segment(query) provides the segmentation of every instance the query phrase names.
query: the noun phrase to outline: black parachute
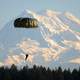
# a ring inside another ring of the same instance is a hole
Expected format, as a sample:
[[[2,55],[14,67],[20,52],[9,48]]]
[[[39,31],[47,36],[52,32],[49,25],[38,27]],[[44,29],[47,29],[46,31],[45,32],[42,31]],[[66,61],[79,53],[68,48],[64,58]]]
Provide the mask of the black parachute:
[[[14,22],[14,27],[19,28],[37,28],[38,26],[38,21],[36,19],[32,18],[24,18],[20,17],[22,18],[17,18]]]

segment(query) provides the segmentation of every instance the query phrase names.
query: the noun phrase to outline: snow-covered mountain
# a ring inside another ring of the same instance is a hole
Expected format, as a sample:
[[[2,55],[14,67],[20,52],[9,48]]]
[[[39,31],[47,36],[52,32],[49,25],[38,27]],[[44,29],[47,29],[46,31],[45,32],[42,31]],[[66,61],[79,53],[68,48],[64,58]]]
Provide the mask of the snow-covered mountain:
[[[27,64],[32,65],[34,64],[39,65],[47,66],[51,67],[58,66],[68,67],[64,65],[70,64],[67,66],[69,67],[73,66],[74,67],[79,66],[80,62],[80,20],[77,18],[72,14],[68,12],[60,12],[48,10],[43,11],[39,12],[35,12],[28,10],[26,10],[17,17],[30,17],[35,18],[39,21],[38,22],[39,27],[35,29],[17,28],[15,28],[13,24],[15,19],[14,19],[6,24],[0,32],[0,65],[10,65],[14,63],[15,64],[19,65],[19,66]],[[29,54],[28,60],[26,62],[25,59],[25,54]]]

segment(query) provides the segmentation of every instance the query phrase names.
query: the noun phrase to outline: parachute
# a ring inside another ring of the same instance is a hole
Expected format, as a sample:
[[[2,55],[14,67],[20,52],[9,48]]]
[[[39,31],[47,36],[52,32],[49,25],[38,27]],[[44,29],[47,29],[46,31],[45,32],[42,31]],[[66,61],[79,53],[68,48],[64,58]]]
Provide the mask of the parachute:
[[[32,18],[17,18],[14,22],[14,27],[19,28],[37,28],[38,26],[38,21],[36,19]]]

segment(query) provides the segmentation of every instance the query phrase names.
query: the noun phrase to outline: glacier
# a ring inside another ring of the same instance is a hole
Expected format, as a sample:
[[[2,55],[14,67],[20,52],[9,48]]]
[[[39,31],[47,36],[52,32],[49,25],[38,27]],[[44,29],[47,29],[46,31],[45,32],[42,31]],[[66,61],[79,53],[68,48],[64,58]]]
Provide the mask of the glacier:
[[[68,67],[64,65],[70,64],[67,66],[71,67],[71,66],[75,67],[75,65],[79,66],[80,62],[79,60],[78,62],[77,59],[80,60],[80,20],[72,14],[68,12],[61,12],[49,10],[39,11],[41,12],[36,12],[28,10],[23,11],[20,15],[16,17],[5,25],[1,30],[0,33],[0,65],[8,65],[15,64],[20,66],[25,64],[32,65],[36,64],[37,65],[41,65],[51,67],[59,66]],[[14,19],[18,17],[27,17],[34,18],[38,20],[38,23],[39,27],[35,29],[20,29],[14,28],[13,22],[14,24]],[[28,60],[27,61],[23,60],[25,59],[25,54],[29,54]]]

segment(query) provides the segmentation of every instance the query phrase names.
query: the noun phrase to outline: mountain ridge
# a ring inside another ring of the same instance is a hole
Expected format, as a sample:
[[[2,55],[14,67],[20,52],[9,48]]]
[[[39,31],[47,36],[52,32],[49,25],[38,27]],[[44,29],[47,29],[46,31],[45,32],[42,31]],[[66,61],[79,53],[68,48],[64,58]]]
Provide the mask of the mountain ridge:
[[[0,43],[4,43],[3,46],[4,50],[2,50],[3,55],[2,53],[3,59],[5,54],[5,60],[2,59],[3,62],[0,62],[6,65],[13,64],[27,64],[27,63],[31,65],[35,64],[42,65],[50,63],[57,61],[59,62],[60,58],[64,58],[65,55],[65,59],[66,58],[68,58],[70,53],[74,55],[70,56],[71,59],[68,61],[67,62],[67,63],[71,63],[71,60],[72,62],[74,58],[78,58],[76,57],[79,56],[78,59],[80,56],[80,44],[80,32],[78,31],[74,31],[76,30],[80,27],[79,23],[79,19],[78,19],[74,17],[73,22],[71,18],[72,17],[69,17],[65,16],[66,13],[57,12],[55,11],[47,10],[43,12],[40,12],[44,14],[42,14],[30,11],[31,10],[27,10],[21,14],[20,17],[28,17],[35,18],[37,19],[39,23],[39,27],[36,29],[35,30],[31,29],[18,29],[14,28],[13,24],[14,20],[11,21],[5,25],[4,30],[3,28],[1,32],[0,30]],[[25,54],[29,54],[29,56],[28,61],[24,61]],[[70,12],[70,16],[72,16],[71,14]],[[66,62],[65,60],[63,64]],[[75,62],[75,61],[73,62],[74,64]],[[74,27],[77,26],[79,27]],[[63,13],[64,15],[62,15]],[[69,14],[67,15],[69,16]],[[66,56],[67,55],[68,55],[67,57]],[[62,55],[63,57],[61,57]]]

